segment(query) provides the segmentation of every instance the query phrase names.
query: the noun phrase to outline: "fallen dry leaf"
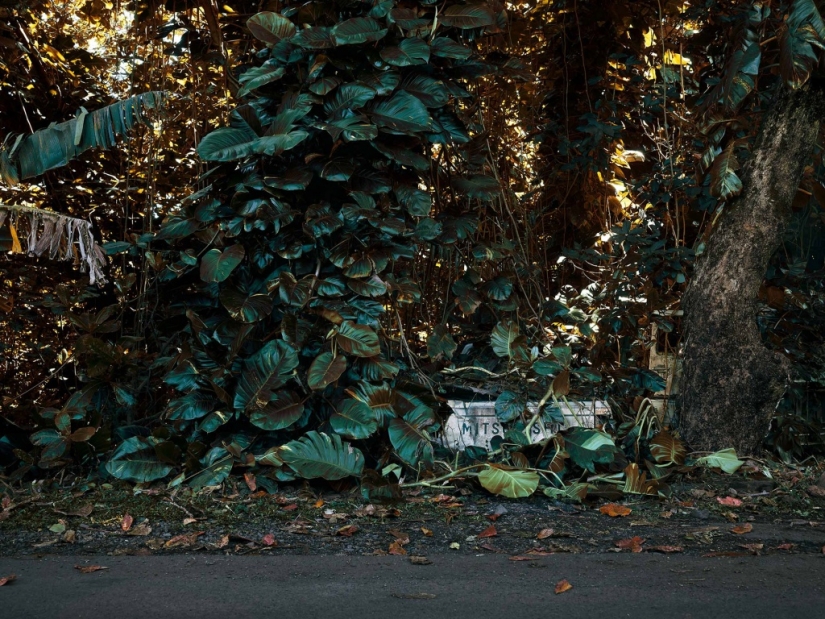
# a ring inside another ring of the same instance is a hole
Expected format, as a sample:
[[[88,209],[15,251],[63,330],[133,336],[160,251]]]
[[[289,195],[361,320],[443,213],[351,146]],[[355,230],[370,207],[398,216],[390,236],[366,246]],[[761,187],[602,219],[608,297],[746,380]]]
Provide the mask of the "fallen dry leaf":
[[[743,544],[739,545],[739,547],[747,550],[753,553],[753,554],[757,554],[764,548],[764,544],[760,543],[752,543],[750,544]]]
[[[392,555],[396,555],[400,556],[407,555],[407,551],[399,541],[395,541],[390,544],[388,550],[388,554]]]
[[[65,543],[72,543],[72,544],[76,542],[76,532],[73,530],[67,530],[62,537],[62,541]]]
[[[746,523],[732,528],[730,531],[735,534],[744,534],[749,533],[754,529],[751,523]]]
[[[109,568],[104,566],[98,565],[93,565],[87,566],[75,565],[74,568],[84,574],[91,573],[99,571],[108,569]]]
[[[0,587],[1,587],[16,580],[16,575],[14,574],[10,574],[10,575],[2,577],[0,577]]]
[[[216,548],[222,548],[226,547],[229,543],[230,536],[228,535],[224,535],[224,536],[220,538],[218,542],[215,544]]]
[[[555,587],[555,594],[560,594],[565,592],[573,588],[572,584],[567,580],[565,579],[558,582]]]
[[[537,539],[542,540],[550,537],[554,535],[554,530],[551,528],[545,528],[540,531],[537,535]]]
[[[776,547],[777,550],[784,550],[789,551],[793,549],[795,545],[792,543],[785,543]]]
[[[810,495],[821,498],[825,498],[825,489],[817,485],[812,485],[808,487],[807,491]]]
[[[269,534],[264,535],[261,542],[264,546],[271,547],[277,546],[278,542],[277,541],[272,533],[267,533]]]
[[[293,511],[297,509],[298,507],[297,503],[293,503],[293,504],[286,505],[281,508],[285,511]]]
[[[250,492],[254,493],[257,489],[257,485],[256,478],[254,474],[250,472],[246,472],[243,476],[245,482]]]
[[[126,532],[130,530],[133,524],[134,520],[132,516],[127,513],[123,517],[121,524],[122,531]]]
[[[742,501],[734,497],[726,496],[728,497],[716,497],[717,502],[718,502],[722,505],[730,507],[739,507],[742,505]]]
[[[509,558],[510,561],[536,561],[539,559],[535,556],[521,555],[515,555],[510,557]]]
[[[667,554],[672,553],[678,553],[683,552],[684,548],[680,546],[658,545],[660,546],[655,546],[647,547],[646,549],[649,553],[650,551],[663,553]]]
[[[317,509],[319,509],[323,507],[325,503],[323,499],[321,498],[320,498],[314,503],[313,507]]]
[[[409,534],[393,529],[386,531],[391,535],[396,538],[396,541],[401,545],[405,545],[409,543],[410,539]]]
[[[75,510],[67,512],[62,512],[56,509],[55,512],[70,516],[87,517],[92,513],[94,508],[92,504],[87,504]]]
[[[421,531],[425,536],[429,537],[433,536],[433,531],[424,527],[421,527]]]
[[[410,556],[410,563],[414,565],[430,565],[433,563],[427,557],[423,556]]]
[[[180,547],[188,547],[193,545],[196,543],[199,536],[204,534],[204,531],[200,531],[184,534],[180,534],[173,537],[164,543],[164,548],[168,549]]]
[[[621,540],[615,543],[615,546],[621,549],[630,549],[633,553],[637,553],[642,552],[642,545],[645,540],[640,537],[636,536],[635,537]]]
[[[145,522],[138,525],[127,531],[127,535],[132,536],[147,536],[151,534],[152,530],[153,529]]]
[[[183,525],[186,526],[197,522],[197,520],[196,518],[188,517],[190,518],[185,518],[183,521]]]
[[[475,536],[478,538],[487,538],[494,537],[498,535],[495,525],[491,525]]]
[[[347,537],[350,537],[359,530],[358,526],[351,524],[340,528],[336,531],[336,535]]]
[[[457,542],[452,542],[449,546],[449,548],[455,550],[459,550],[460,548],[460,544]],[[823,547],[823,553],[825,553],[825,547]]]
[[[619,505],[614,503],[610,503],[602,506],[599,511],[603,514],[607,515],[611,517],[624,517],[629,515],[633,510],[625,506]]]

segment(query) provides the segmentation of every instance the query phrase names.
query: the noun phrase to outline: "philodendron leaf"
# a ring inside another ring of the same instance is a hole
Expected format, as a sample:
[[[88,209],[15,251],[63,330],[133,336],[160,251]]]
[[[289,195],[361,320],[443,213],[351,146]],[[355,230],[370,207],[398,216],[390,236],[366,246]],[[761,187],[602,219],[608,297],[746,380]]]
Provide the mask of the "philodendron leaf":
[[[240,83],[244,85],[238,91],[237,96],[241,97],[258,88],[265,85],[278,80],[284,75],[285,71],[284,67],[279,67],[267,65],[250,69],[241,75],[239,79]]]
[[[310,431],[298,440],[292,441],[281,447],[280,456],[298,475],[306,479],[321,478],[328,480],[336,480],[351,476],[360,476],[364,466],[364,459],[361,451],[342,441],[341,436]]]
[[[739,460],[733,448],[728,448],[700,458],[696,460],[696,464],[702,466],[710,468],[719,468],[729,474],[735,473],[744,463],[742,460]]]
[[[203,281],[209,283],[225,281],[236,267],[240,265],[245,255],[245,251],[243,245],[238,244],[228,248],[222,252],[218,249],[213,249],[206,253],[201,259],[200,276]]]
[[[478,479],[482,486],[491,493],[511,498],[522,498],[530,496],[536,491],[539,481],[539,475],[535,472],[490,465],[479,473]]]
[[[343,373],[347,366],[345,357],[341,355],[335,356],[328,352],[319,354],[310,366],[307,375],[307,383],[311,390],[321,390],[337,380]]]
[[[304,413],[304,402],[298,395],[291,391],[277,393],[274,399],[262,407],[249,411],[250,422],[257,427],[269,431],[285,429],[293,425]]]
[[[134,436],[124,441],[115,449],[106,465],[106,469],[109,474],[118,479],[130,481],[137,483],[143,483],[163,478],[171,472],[173,466],[159,460],[154,449],[161,441],[153,437]]]
[[[687,449],[682,441],[666,431],[660,431],[650,440],[650,451],[656,463],[667,465],[680,465],[684,463],[687,453]]]
[[[425,428],[433,424],[435,420],[432,409],[426,406],[420,405],[400,419],[396,418],[391,420],[389,426],[389,437],[397,455],[406,463],[411,466],[416,466],[420,462],[431,464],[433,460],[433,448],[430,437]]]
[[[248,297],[230,286],[222,290],[220,296],[220,300],[222,304],[227,310],[234,320],[244,323],[255,323],[267,317],[272,312],[272,302],[269,296],[265,294],[255,294]]]
[[[565,446],[571,460],[581,467],[591,472],[595,472],[595,464],[608,464],[614,461],[617,450],[612,438],[603,432],[591,429],[577,427],[569,430],[565,435]]]
[[[265,407],[272,399],[272,391],[283,384],[298,364],[298,357],[295,351],[283,341],[273,340],[264,345],[259,351],[247,359],[244,369],[238,381],[233,403],[235,410],[258,409]]]
[[[233,459],[226,449],[222,447],[214,447],[207,455],[205,459],[206,467],[189,481],[189,485],[193,488],[198,489],[208,486],[213,486],[221,484],[229,475],[233,467]]]
[[[377,41],[384,37],[387,33],[387,29],[382,27],[378,21],[367,17],[355,17],[337,24],[331,31],[332,37],[336,45],[346,45]]]
[[[253,16],[247,22],[247,26],[255,37],[265,43],[273,45],[278,43],[282,40],[291,38],[296,33],[296,27],[290,20],[277,13],[269,11],[264,11]]]
[[[495,24],[495,15],[489,7],[483,4],[450,5],[439,19],[443,25],[462,29],[469,29],[489,26]]]
[[[435,360],[442,356],[447,359],[451,359],[457,348],[457,345],[445,324],[439,324],[433,330],[427,340],[427,351],[431,359]]]
[[[360,325],[346,320],[338,327],[335,337],[337,345],[345,352],[352,355],[360,357],[370,357],[380,355],[380,347],[377,334],[369,327],[365,325]]]
[[[330,425],[336,433],[351,439],[366,439],[378,429],[378,421],[372,409],[367,404],[356,399],[352,398],[343,401],[337,408],[336,412],[330,417]]]

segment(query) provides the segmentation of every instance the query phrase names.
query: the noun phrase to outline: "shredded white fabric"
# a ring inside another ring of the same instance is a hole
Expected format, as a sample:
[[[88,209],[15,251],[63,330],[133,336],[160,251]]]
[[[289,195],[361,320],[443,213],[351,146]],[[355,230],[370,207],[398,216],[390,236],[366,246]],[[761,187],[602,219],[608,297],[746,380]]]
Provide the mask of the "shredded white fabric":
[[[50,259],[76,260],[82,272],[88,272],[90,284],[103,285],[106,281],[104,270],[107,264],[105,253],[94,239],[91,222],[38,209],[0,204],[0,226],[4,225],[7,218],[18,232],[18,238],[23,238],[23,229],[27,228],[26,243],[22,250],[32,256],[41,256],[47,253]],[[77,245],[77,253],[73,247]]]

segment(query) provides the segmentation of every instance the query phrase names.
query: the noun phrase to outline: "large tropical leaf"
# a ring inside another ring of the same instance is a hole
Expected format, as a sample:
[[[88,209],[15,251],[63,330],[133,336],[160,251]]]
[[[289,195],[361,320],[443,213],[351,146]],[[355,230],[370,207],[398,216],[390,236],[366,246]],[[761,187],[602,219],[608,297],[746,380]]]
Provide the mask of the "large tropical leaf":
[[[277,155],[293,148],[309,136],[308,132],[301,130],[290,131],[259,137],[249,128],[222,127],[208,134],[198,145],[198,154],[204,161],[231,161],[247,157],[256,154]]]
[[[238,244],[228,248],[223,251],[216,249],[209,250],[201,259],[200,274],[201,279],[206,282],[222,282],[226,280],[235,268],[240,265],[245,255],[245,250],[242,244]]]
[[[361,325],[345,320],[337,329],[335,336],[336,343],[345,352],[352,355],[360,357],[372,357],[380,354],[380,348],[378,336],[371,328],[365,325]]]
[[[735,142],[731,142],[725,150],[716,157],[710,172],[710,188],[711,194],[723,200],[728,200],[738,195],[742,192],[743,185],[735,171],[739,169],[739,164],[734,152]]]
[[[258,39],[268,44],[274,45],[285,39],[289,39],[296,33],[296,27],[290,20],[277,13],[269,11],[264,11],[253,16],[247,22],[247,26],[252,34]]]
[[[664,431],[660,431],[650,440],[650,450],[654,459],[658,464],[671,465],[680,465],[684,463],[687,454],[687,450],[683,442],[668,432]]]
[[[509,498],[524,498],[533,494],[538,487],[539,476],[536,472],[508,468],[498,465],[490,465],[479,473],[478,479],[482,486],[491,493]]]
[[[381,58],[390,65],[402,67],[425,64],[429,61],[430,55],[430,49],[426,42],[419,38],[415,37],[403,39],[398,46],[385,47],[380,53]]]
[[[264,345],[259,351],[247,359],[244,368],[238,381],[233,405],[236,410],[245,410],[263,408],[272,400],[272,391],[283,384],[298,364],[298,357],[295,351],[283,341],[273,340]]]
[[[341,436],[310,431],[298,440],[292,441],[281,447],[280,456],[298,475],[306,479],[321,478],[328,480],[336,480],[351,476],[360,476],[364,466],[364,459],[361,451],[342,441]]]
[[[425,428],[431,425],[435,422],[433,411],[429,407],[421,405],[401,418],[391,419],[389,426],[389,437],[397,455],[408,465],[416,467],[421,461],[426,465],[432,464],[433,458],[433,448],[430,437]]]
[[[432,54],[439,57],[463,60],[468,59],[472,54],[472,50],[448,37],[437,37],[431,41],[430,45]]]
[[[259,428],[269,431],[285,429],[293,425],[304,413],[304,402],[298,395],[291,391],[281,391],[276,394],[273,400],[262,407],[253,409],[249,414],[250,422]]]
[[[525,344],[526,338],[520,334],[518,325],[513,321],[508,319],[498,323],[491,333],[491,345],[494,353],[500,357],[505,357],[513,361],[526,361],[530,358]]]
[[[585,428],[576,427],[569,430],[565,435],[565,445],[570,458],[579,466],[593,473],[597,464],[608,464],[614,461],[617,450],[612,438],[604,432]]]
[[[373,19],[366,17],[355,17],[340,23],[333,27],[331,33],[334,40],[337,45],[348,45],[376,41],[384,37],[387,33],[387,29],[382,27],[380,23]]]
[[[442,107],[448,103],[450,95],[443,81],[424,75],[418,74],[405,79],[402,85],[403,90],[419,98],[426,107],[433,108]]]
[[[442,24],[446,26],[450,26],[462,29],[469,29],[490,26],[495,23],[495,15],[489,7],[483,4],[467,4],[465,5],[453,5],[447,8],[445,12],[439,17]]]
[[[239,77],[239,81],[243,86],[238,91],[237,96],[241,97],[260,87],[278,80],[285,74],[285,68],[274,65],[266,64],[260,67],[255,67],[248,70]]]
[[[399,91],[390,98],[374,106],[372,110],[372,118],[377,125],[403,132],[424,132],[430,130],[432,126],[432,120],[426,107],[418,98],[404,91]]]
[[[362,107],[376,96],[376,92],[372,87],[357,83],[349,83],[341,86],[335,90],[333,95],[327,99],[324,106],[324,110],[329,116],[333,118],[342,114],[348,110],[355,110]]]
[[[105,467],[108,473],[118,479],[130,481],[137,483],[144,483],[163,478],[171,472],[173,466],[160,460],[156,454],[155,448],[161,441],[153,437],[146,437],[136,436],[125,440],[115,449]]]
[[[331,426],[336,433],[351,439],[365,439],[375,433],[378,427],[378,420],[372,408],[362,401],[352,398],[344,400],[337,408],[336,412],[332,414],[329,420]]]
[[[90,148],[110,148],[116,145],[117,136],[123,135],[140,122],[146,122],[145,110],[160,108],[167,93],[149,91],[91,112],[81,111],[75,119],[52,125],[21,138],[11,149],[6,165],[0,166],[4,182],[15,183],[65,165]]]
[[[324,352],[317,356],[310,366],[307,375],[307,383],[311,390],[322,390],[332,383],[339,379],[347,367],[346,358],[342,355],[333,356],[330,352]]]
[[[254,323],[264,319],[272,312],[272,300],[267,294],[256,294],[248,296],[231,287],[227,287],[222,290],[220,294],[220,299],[221,303],[229,313],[232,318],[243,323]]]
[[[427,352],[431,359],[435,360],[442,356],[446,359],[451,359],[458,346],[449,331],[448,327],[444,324],[440,324],[435,326],[427,341]]]

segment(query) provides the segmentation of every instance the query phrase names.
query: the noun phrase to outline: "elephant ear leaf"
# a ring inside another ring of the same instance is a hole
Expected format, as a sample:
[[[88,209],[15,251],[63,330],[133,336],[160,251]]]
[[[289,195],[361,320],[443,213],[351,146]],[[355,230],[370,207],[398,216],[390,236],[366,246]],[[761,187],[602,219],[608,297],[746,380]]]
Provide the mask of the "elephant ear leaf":
[[[378,422],[375,413],[369,405],[354,398],[350,398],[344,401],[330,418],[330,425],[336,433],[351,439],[366,439],[378,429]]]
[[[372,357],[380,354],[380,347],[377,334],[368,326],[356,324],[350,321],[345,320],[338,328],[335,338],[337,344],[343,351],[349,354],[360,357]]]
[[[236,267],[241,263],[245,255],[245,251],[243,246],[239,244],[228,248],[222,252],[218,249],[213,249],[206,253],[201,259],[200,276],[203,281],[209,283],[225,281]]]
[[[391,420],[389,426],[389,434],[390,440],[398,456],[407,464],[415,467],[420,461],[426,464],[431,464],[433,460],[433,448],[430,437],[425,428],[434,423],[433,410],[426,406],[420,405],[400,419],[396,418]]]
[[[566,447],[572,461],[594,474],[596,464],[609,464],[613,462],[618,451],[612,438],[605,433],[591,429],[575,427],[569,430],[565,436]]]
[[[328,480],[338,480],[350,476],[360,476],[364,467],[364,458],[361,451],[342,441],[340,436],[311,431],[299,439],[288,443],[280,448],[280,456],[298,475],[306,479],[321,478]]]
[[[139,483],[144,483],[163,478],[171,472],[173,466],[160,460],[156,453],[156,447],[161,441],[153,437],[146,437],[136,436],[123,441],[113,453],[105,468],[109,474],[118,479]]]
[[[538,474],[534,472],[491,465],[480,472],[478,478],[481,485],[491,493],[511,498],[523,498],[532,495],[538,487],[539,479]]]
[[[307,383],[311,390],[322,390],[335,381],[341,376],[346,369],[346,361],[345,357],[341,355],[335,356],[328,352],[324,352],[317,357],[310,366],[307,376]]]
[[[429,357],[434,360],[443,355],[447,359],[451,359],[457,348],[457,345],[445,324],[440,324],[435,327],[427,340],[427,349]]]
[[[273,400],[262,407],[251,410],[249,414],[251,423],[260,428],[269,431],[279,430],[288,428],[302,417],[304,410],[304,402],[298,395],[290,391],[278,393]]]
[[[277,13],[269,11],[264,11],[253,16],[247,22],[247,26],[252,34],[258,39],[265,43],[274,45],[284,39],[288,39],[295,35],[296,31],[295,25],[288,19]]]
[[[654,436],[650,442],[650,451],[655,461],[659,464],[668,465],[672,464],[676,465],[680,465],[684,463],[687,454],[687,450],[683,442],[666,431],[661,431]]]
[[[239,379],[233,403],[236,410],[264,409],[273,398],[272,391],[283,384],[298,365],[298,357],[294,350],[285,342],[273,340],[264,345],[261,349],[247,360],[243,371]]]

